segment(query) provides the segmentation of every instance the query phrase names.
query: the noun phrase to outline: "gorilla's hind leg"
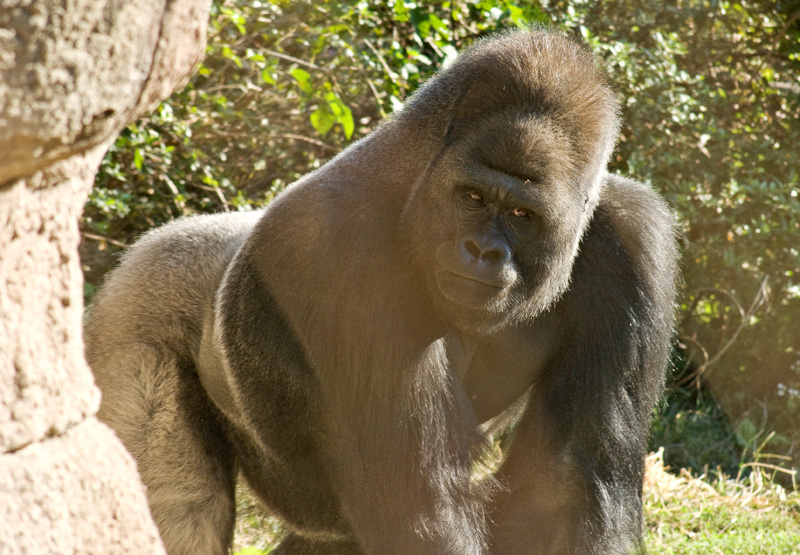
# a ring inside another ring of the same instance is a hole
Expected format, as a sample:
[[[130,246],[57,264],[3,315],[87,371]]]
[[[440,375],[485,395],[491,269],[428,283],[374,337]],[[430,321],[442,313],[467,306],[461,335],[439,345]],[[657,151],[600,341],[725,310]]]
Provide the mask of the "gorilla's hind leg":
[[[234,486],[235,472],[233,452],[225,433],[217,410],[204,393],[191,362],[177,360],[171,351],[138,345],[114,364],[95,365],[97,368],[114,369],[97,375],[98,383],[105,393],[99,416],[116,431],[136,460],[143,481],[146,486],[151,511],[169,555],[222,555],[227,553],[232,539],[235,514]]]

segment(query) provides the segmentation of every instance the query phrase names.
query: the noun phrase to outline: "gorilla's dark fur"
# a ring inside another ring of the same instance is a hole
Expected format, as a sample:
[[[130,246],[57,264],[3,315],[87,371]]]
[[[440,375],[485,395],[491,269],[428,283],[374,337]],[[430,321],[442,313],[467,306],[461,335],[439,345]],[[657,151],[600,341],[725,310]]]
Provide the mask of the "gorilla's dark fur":
[[[638,182],[608,174],[605,168],[618,131],[617,105],[590,53],[570,39],[546,31],[518,31],[480,42],[425,85],[391,121],[282,193],[263,213],[204,216],[177,221],[143,237],[107,281],[90,310],[86,328],[87,355],[104,395],[100,417],[115,429],[138,462],[154,516],[170,554],[224,554],[231,539],[234,516],[234,482],[239,471],[268,509],[283,519],[290,532],[278,552],[293,554],[457,555],[494,554],[614,554],[635,551],[640,537],[643,461],[651,412],[660,394],[670,344],[677,259],[672,216],[658,196]],[[491,479],[478,470],[491,434],[515,421],[503,462]]]

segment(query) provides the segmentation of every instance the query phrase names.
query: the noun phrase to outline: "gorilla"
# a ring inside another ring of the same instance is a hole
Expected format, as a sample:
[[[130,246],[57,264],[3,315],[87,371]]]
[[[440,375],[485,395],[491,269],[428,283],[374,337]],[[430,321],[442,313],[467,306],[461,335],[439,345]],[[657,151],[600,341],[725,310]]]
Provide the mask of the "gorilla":
[[[199,216],[178,220],[142,237],[106,281],[86,316],[86,354],[104,396],[99,416],[114,429],[137,461],[155,519],[169,554],[223,554],[229,549],[234,521],[234,484],[240,475],[265,507],[284,522],[288,533],[275,553],[345,555],[622,554],[641,548],[643,471],[651,413],[661,394],[673,327],[677,258],[674,220],[664,202],[644,184],[606,172],[618,129],[618,104],[591,52],[557,31],[520,30],[481,40],[425,84],[390,121],[281,193],[263,212]],[[502,436],[502,457],[487,455],[495,450]]]

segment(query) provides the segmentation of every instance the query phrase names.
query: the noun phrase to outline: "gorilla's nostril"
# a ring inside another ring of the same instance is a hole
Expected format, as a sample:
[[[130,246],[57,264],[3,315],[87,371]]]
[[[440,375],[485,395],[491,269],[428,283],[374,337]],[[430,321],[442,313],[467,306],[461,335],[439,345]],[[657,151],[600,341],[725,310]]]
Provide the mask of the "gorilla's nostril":
[[[463,250],[472,258],[476,260],[480,259],[482,254],[481,249],[477,243],[470,239],[466,239],[463,244]]]
[[[504,249],[498,248],[492,248],[483,252],[481,256],[481,260],[493,265],[507,262],[510,257],[510,253]]]

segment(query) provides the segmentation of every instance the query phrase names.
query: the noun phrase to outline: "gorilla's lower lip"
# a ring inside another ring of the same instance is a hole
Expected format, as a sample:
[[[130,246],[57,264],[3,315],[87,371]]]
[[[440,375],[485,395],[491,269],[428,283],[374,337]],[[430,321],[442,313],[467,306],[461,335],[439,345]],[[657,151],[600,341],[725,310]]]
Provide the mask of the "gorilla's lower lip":
[[[441,292],[447,299],[462,306],[475,309],[486,310],[504,299],[507,294],[507,289],[498,285],[488,283],[469,277],[454,273],[441,267],[436,273],[437,281]]]

